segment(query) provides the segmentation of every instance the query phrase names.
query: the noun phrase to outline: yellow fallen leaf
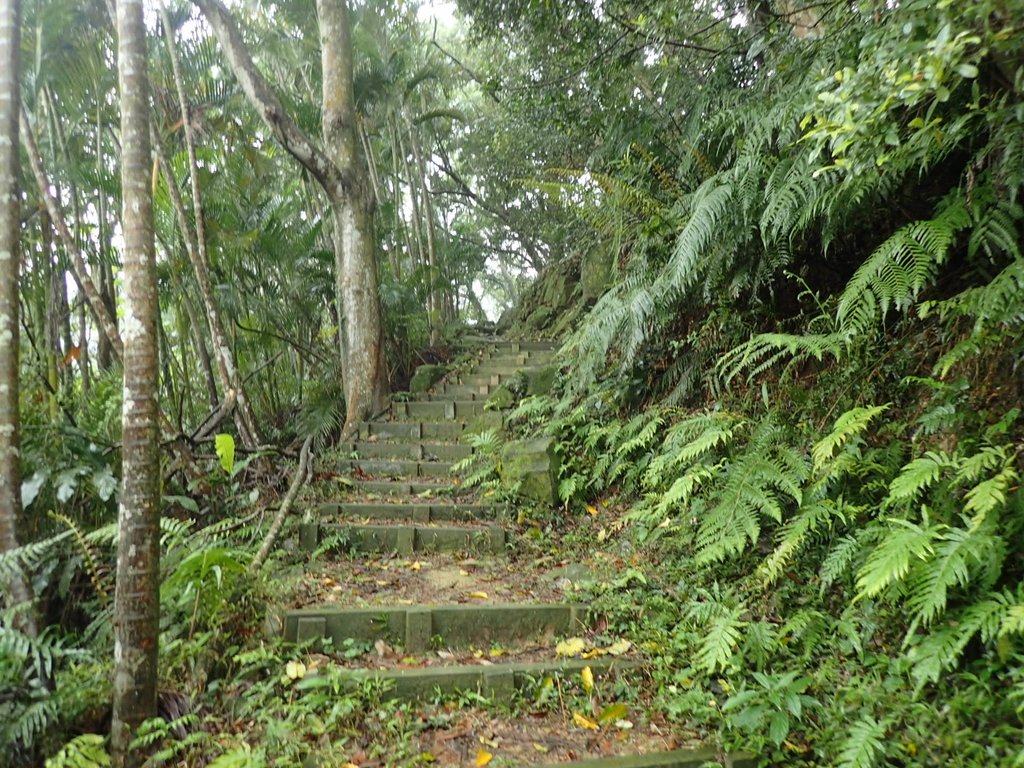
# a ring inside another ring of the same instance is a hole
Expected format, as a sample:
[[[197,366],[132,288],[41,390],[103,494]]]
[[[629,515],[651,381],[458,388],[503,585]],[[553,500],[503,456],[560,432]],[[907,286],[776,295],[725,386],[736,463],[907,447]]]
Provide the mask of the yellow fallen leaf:
[[[587,505],[586,508],[587,512],[592,516],[596,516],[599,512],[596,506],[591,505]]]
[[[347,762],[342,765],[342,768],[358,768],[360,767],[351,762]]]
[[[479,599],[488,599],[488,594],[483,591],[474,591],[467,594],[468,597]]]
[[[411,571],[418,571],[422,568],[422,563],[418,560],[411,563],[409,567]]]
[[[605,527],[601,527],[598,533],[597,538],[598,543],[603,542],[608,538],[608,532]]]
[[[580,655],[582,659],[587,660],[597,657],[603,654],[605,652],[599,648],[594,648]]]
[[[581,675],[585,691],[590,692],[594,686],[594,673],[589,665],[583,668]]]
[[[574,722],[579,726],[586,729],[595,731],[599,729],[599,727],[596,723],[580,713],[574,711],[573,716]]]
[[[489,764],[493,758],[493,754],[482,749],[480,749],[477,754],[475,764],[477,768],[481,768]]]
[[[560,642],[555,646],[556,655],[570,657],[580,655],[586,648],[586,642],[582,639],[577,637],[573,637]]]
[[[542,753],[546,753],[550,750],[547,747],[538,743],[532,743],[533,748],[538,752]]]
[[[292,680],[301,679],[306,674],[306,667],[302,662],[292,661],[286,664],[285,672],[288,678]]]
[[[616,656],[621,655],[629,651],[633,645],[629,640],[621,639],[604,649],[606,653]]]
[[[483,736],[479,736],[478,739],[481,744],[487,747],[494,749],[498,748],[498,743]]]

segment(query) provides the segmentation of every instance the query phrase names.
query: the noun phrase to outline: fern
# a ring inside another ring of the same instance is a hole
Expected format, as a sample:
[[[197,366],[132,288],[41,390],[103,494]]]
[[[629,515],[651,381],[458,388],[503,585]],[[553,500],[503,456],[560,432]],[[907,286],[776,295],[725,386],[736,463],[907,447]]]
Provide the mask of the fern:
[[[870,423],[877,417],[889,409],[891,403],[879,406],[857,407],[843,413],[836,421],[832,431],[818,442],[812,449],[813,467],[814,471],[819,471],[834,457],[836,450],[842,448],[865,432]]]
[[[874,768],[885,753],[884,741],[887,725],[885,721],[879,722],[869,715],[865,715],[852,725],[847,736],[840,747],[837,764],[838,768]]]
[[[105,737],[95,734],[82,734],[75,737],[65,744],[54,756],[47,759],[45,763],[45,768],[105,768],[111,765],[111,759],[105,748]]]
[[[905,502],[912,503],[929,488],[938,482],[944,470],[955,466],[955,461],[945,453],[929,451],[922,457],[914,460],[902,468],[900,474],[890,483],[888,496],[884,504],[891,506]]]
[[[701,592],[701,601],[691,603],[687,611],[687,617],[701,628],[702,634],[696,654],[695,666],[710,673],[727,668],[736,652],[742,631],[747,623],[741,619],[746,607],[741,603],[731,605],[728,595],[723,596],[716,586],[714,592]]]
[[[929,526],[926,518],[923,527],[905,520],[891,519],[882,540],[873,550],[858,574],[857,583],[858,594],[855,599],[877,596],[893,584],[903,580],[909,572],[914,561],[928,558],[934,554],[933,543],[939,535],[940,528]]]
[[[104,609],[110,604],[110,592],[112,588],[112,575],[108,568],[101,568],[101,557],[94,543],[88,539],[82,530],[66,515],[52,511],[48,515],[69,529],[82,556],[86,571]]]
[[[850,339],[864,334],[891,309],[904,310],[933,279],[958,234],[970,225],[970,217],[962,200],[955,196],[935,218],[914,223],[900,229],[873,252],[869,258],[860,266],[841,294],[837,311],[837,322],[845,338]]]

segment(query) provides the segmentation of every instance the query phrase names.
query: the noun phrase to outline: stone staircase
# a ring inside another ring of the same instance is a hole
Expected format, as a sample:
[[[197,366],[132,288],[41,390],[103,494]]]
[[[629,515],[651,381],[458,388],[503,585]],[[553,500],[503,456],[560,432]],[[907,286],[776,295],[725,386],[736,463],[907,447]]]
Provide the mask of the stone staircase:
[[[345,446],[339,469],[351,478],[350,494],[307,512],[300,533],[301,547],[310,552],[330,541],[360,566],[375,567],[392,579],[394,572],[416,570],[432,557],[449,557],[458,567],[453,584],[470,569],[504,561],[512,539],[510,510],[463,487],[451,473],[454,464],[472,454],[472,446],[460,441],[466,432],[501,424],[501,413],[485,408],[488,400],[505,383],[551,365],[556,349],[551,343],[481,340],[475,363],[467,372],[449,375],[424,395],[394,404],[387,418],[362,424],[357,441]],[[359,643],[362,647],[397,647],[406,658],[445,649],[500,647],[502,655],[479,662],[448,651],[426,666],[368,663],[350,672],[354,685],[370,677],[389,682],[384,695],[410,701],[427,701],[468,692],[480,694],[501,708],[539,682],[571,676],[578,681],[585,667],[609,685],[637,665],[631,658],[607,655],[588,659],[556,657],[554,640],[588,632],[588,606],[561,599],[503,601],[482,591],[441,591],[442,602],[421,593],[410,598],[400,588],[378,599],[360,594],[341,608],[336,600],[287,611],[282,625],[286,639],[301,642],[329,639],[333,648]],[[694,768],[717,756],[709,750],[661,750],[644,754],[558,763],[579,768],[642,768],[663,766]],[[551,652],[517,658],[516,646],[545,647]],[[321,579],[344,591],[348,575],[342,572]],[[508,569],[508,580],[514,583],[527,576]],[[728,764],[747,765],[746,761],[729,759]],[[384,565],[371,559],[391,557]]]

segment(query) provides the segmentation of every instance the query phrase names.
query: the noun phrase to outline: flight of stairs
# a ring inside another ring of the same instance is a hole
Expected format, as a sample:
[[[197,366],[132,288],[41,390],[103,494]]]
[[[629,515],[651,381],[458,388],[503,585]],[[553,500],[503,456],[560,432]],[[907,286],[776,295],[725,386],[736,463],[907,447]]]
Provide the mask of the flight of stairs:
[[[388,557],[393,569],[414,569],[436,556],[461,557],[467,568],[504,559],[512,537],[512,511],[461,485],[450,469],[474,450],[463,438],[469,425],[500,417],[484,407],[497,388],[525,371],[551,365],[556,349],[552,343],[481,340],[475,363],[468,371],[447,376],[429,394],[394,404],[388,417],[361,425],[358,441],[346,446],[339,470],[351,477],[349,494],[308,511],[299,536],[304,549],[312,551],[329,543],[350,555],[353,568]],[[285,613],[283,627],[286,639],[301,642],[330,638],[334,649],[351,643],[399,649],[398,656],[410,657],[435,653],[440,649],[501,647],[501,655],[480,661],[449,653],[454,662],[423,665],[369,663],[351,671],[353,682],[372,677],[389,682],[386,695],[410,701],[434,700],[468,691],[481,694],[501,706],[539,682],[571,675],[576,681],[587,666],[598,680],[628,676],[637,663],[628,657],[607,654],[585,659],[560,657],[553,652],[516,659],[517,645],[554,648],[556,640],[588,632],[588,606],[563,599],[497,601],[496,595],[476,590],[441,603],[421,593],[408,600],[393,592],[380,600],[326,601]],[[693,768],[717,756],[710,750],[663,750],[653,753],[558,763],[583,768],[637,768],[660,767]],[[346,574],[341,566],[337,575],[324,579],[345,592]],[[510,589],[520,580],[511,568]],[[729,760],[731,765],[747,765],[746,760]]]

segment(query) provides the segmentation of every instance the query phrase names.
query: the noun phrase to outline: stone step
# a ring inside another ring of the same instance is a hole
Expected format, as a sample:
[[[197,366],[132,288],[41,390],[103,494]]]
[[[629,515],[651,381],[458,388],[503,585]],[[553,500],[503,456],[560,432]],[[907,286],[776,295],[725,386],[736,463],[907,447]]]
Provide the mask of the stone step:
[[[498,374],[512,377],[521,372],[536,370],[546,367],[541,365],[506,363],[498,361],[483,361],[472,369],[473,373],[490,375],[494,374]]]
[[[361,459],[381,458],[438,461],[458,461],[472,455],[474,449],[468,445],[456,443],[406,442],[361,441],[342,446],[343,452],[350,455],[354,453]]]
[[[357,669],[347,673],[354,688],[371,678],[385,684],[388,688],[382,694],[384,698],[408,701],[431,700],[439,696],[453,696],[465,692],[475,692],[493,699],[497,703],[510,704],[519,691],[528,689],[544,678],[567,676],[578,677],[584,668],[589,666],[595,677],[601,679],[622,672],[628,672],[639,666],[631,660],[593,659],[480,665],[475,664],[386,670]]]
[[[481,339],[478,345],[485,348],[516,352],[525,351],[547,351],[554,352],[560,349],[562,343],[550,341],[535,341],[492,339]]]
[[[353,480],[350,484],[354,490],[364,493],[379,494],[386,495],[390,497],[414,497],[420,504],[424,498],[434,499],[445,498],[460,494],[471,493],[472,491],[452,482],[431,482],[424,480]]]
[[[723,757],[718,749],[712,748],[685,749],[662,752],[587,759],[579,761],[558,764],[558,768],[698,768],[705,764],[722,765],[720,761]],[[755,768],[758,761],[751,754],[740,753],[724,756],[724,768]]]
[[[451,473],[452,461],[422,461],[407,459],[379,459],[358,459],[342,460],[338,465],[339,470],[352,472],[357,471],[372,477],[380,476],[406,478],[425,477],[448,477]]]
[[[340,502],[320,504],[317,510],[320,518],[336,517],[357,518],[379,520],[410,520],[417,523],[478,521],[493,521],[507,512],[506,505],[467,503],[427,503],[414,499],[406,499],[395,502]]]
[[[410,419],[421,421],[435,421],[440,420],[465,421],[484,411],[484,401],[463,401],[428,402],[418,401],[397,402],[392,404],[392,412],[397,420]]]
[[[585,629],[586,606],[575,604],[500,604],[496,605],[390,606],[342,609],[327,606],[290,610],[283,617],[284,638],[295,643],[330,637],[336,645],[350,638],[360,642],[372,642],[381,639],[400,644],[407,655],[431,650],[435,642],[454,648],[498,642],[503,645],[526,640],[577,634]]]
[[[448,393],[443,390],[445,385],[441,385],[441,389],[422,394],[418,394],[407,402],[439,402],[462,401],[485,401],[489,398],[489,393],[481,393],[479,387],[458,387],[457,393]]]
[[[497,364],[517,367],[540,367],[551,364],[555,358],[552,354],[544,353],[522,353],[520,354],[485,354],[480,356],[479,361],[476,365],[487,364]]]
[[[387,440],[424,440],[432,442],[457,442],[465,429],[468,422],[458,419],[449,421],[388,421],[364,422],[360,424],[359,435],[361,442],[372,438]]]
[[[301,548],[309,552],[314,551],[324,539],[335,536],[343,540],[339,548],[360,553],[388,553],[393,552],[403,555],[431,552],[471,551],[483,554],[500,555],[505,553],[506,531],[498,525],[477,527],[402,525],[359,525],[325,524],[315,520],[301,523],[299,535]]]
[[[435,393],[448,399],[466,399],[471,400],[482,399],[486,400],[500,385],[494,384],[462,384],[449,382],[445,382],[439,386],[439,391]]]
[[[515,375],[505,374],[497,374],[477,373],[467,372],[469,373],[456,374],[445,382],[459,385],[476,386],[486,386],[495,387],[516,378]]]

